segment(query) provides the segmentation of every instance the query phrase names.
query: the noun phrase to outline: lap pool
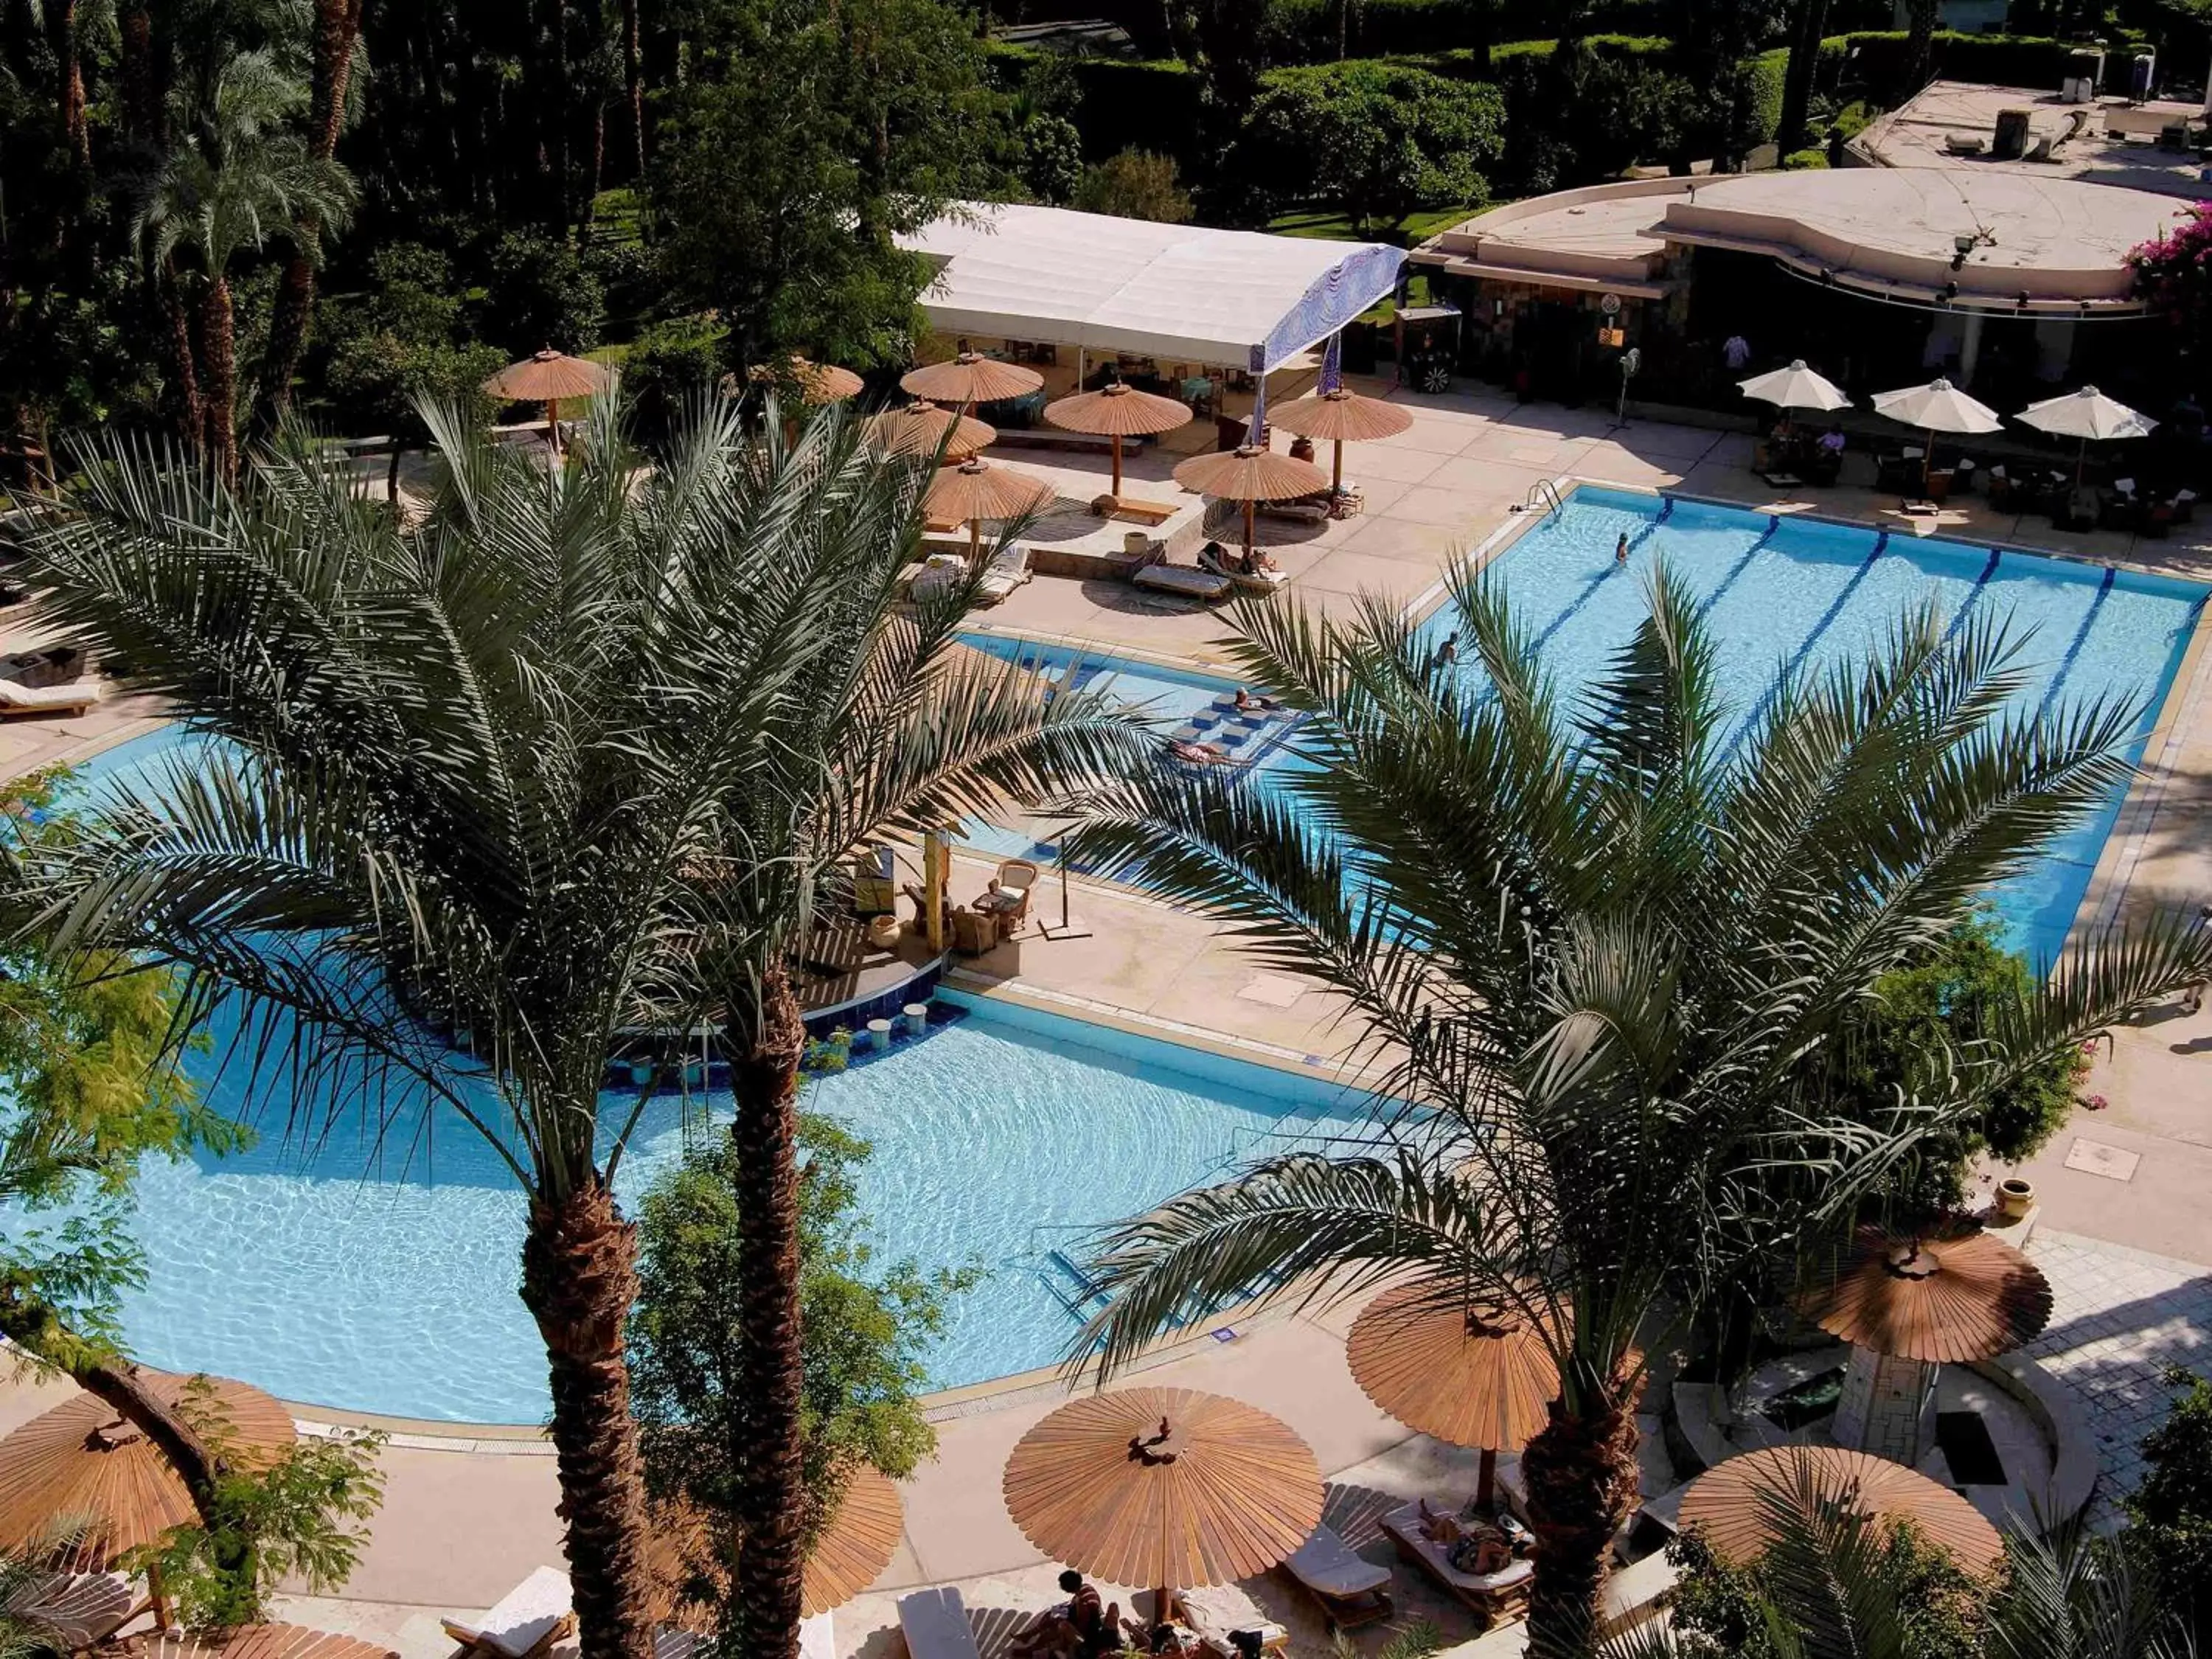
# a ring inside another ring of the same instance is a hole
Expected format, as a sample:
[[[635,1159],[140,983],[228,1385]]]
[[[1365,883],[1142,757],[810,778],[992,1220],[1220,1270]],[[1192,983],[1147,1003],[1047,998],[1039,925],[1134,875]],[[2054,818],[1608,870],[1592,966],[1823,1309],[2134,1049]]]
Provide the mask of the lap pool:
[[[2117,695],[2142,706],[2145,738],[2170,690],[2209,591],[2203,585],[2005,548],[1765,514],[1634,491],[1583,484],[1504,550],[1488,567],[1566,695],[1589,682],[1630,638],[1645,613],[1642,574],[1656,557],[1697,600],[1718,652],[1722,698],[1735,707],[1733,737],[1750,724],[1779,666],[1814,673],[1879,649],[1901,616],[1929,603],[1954,624],[1970,615],[2008,618],[2022,642],[2021,708],[2056,712],[2071,700]],[[1028,662],[1071,685],[1114,691],[1171,724],[1196,720],[1207,740],[1218,739],[1235,682],[1062,647],[976,635],[977,647]],[[2053,844],[2035,866],[1990,896],[2008,946],[2045,963],[2062,948],[2124,796],[2117,792],[2103,810]],[[1293,731],[1261,731],[1238,754],[1261,782],[1301,763]],[[1032,852],[1024,836],[978,824],[969,836],[987,851]],[[1462,623],[1449,600],[1421,626],[1431,647]],[[1614,547],[1626,534],[1635,552],[1626,567],[1615,565]]]

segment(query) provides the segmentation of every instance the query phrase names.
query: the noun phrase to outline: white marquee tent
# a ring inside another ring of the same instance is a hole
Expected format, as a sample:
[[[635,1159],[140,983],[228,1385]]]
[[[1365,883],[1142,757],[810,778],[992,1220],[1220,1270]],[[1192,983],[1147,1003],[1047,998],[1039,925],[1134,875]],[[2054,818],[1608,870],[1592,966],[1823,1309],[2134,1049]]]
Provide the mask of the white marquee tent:
[[[1129,351],[1173,361],[1269,370],[1327,338],[1394,290],[1404,253],[1385,246],[1163,224],[1039,206],[976,204],[957,210],[901,241],[940,261],[939,273],[920,302],[939,334],[1045,342],[1104,352]]]

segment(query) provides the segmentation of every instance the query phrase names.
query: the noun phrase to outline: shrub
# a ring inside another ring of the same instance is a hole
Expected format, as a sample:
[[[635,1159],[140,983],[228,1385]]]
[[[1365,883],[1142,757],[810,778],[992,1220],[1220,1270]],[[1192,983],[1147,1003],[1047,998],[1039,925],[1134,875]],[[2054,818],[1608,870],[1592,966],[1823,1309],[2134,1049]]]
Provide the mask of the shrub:
[[[1194,216],[1191,196],[1179,184],[1176,161],[1169,156],[1130,149],[1085,170],[1074,194],[1073,205],[1084,211],[1169,223],[1185,223]]]
[[[2125,1502],[2130,1525],[2123,1538],[2130,1553],[2193,1626],[2197,1650],[2203,1652],[2212,1642],[2212,1382],[2176,1366],[2166,1375],[2168,1384],[2182,1391],[2164,1422],[2142,1442],[2147,1473],[2142,1485]]]
[[[1392,227],[1414,209],[1480,203],[1487,196],[1487,182],[1480,168],[1502,154],[1503,102],[1493,87],[1454,81],[1409,65],[1354,59],[1325,66],[1276,71],[1247,115],[1230,164],[1246,188],[1274,209],[1301,201],[1324,200],[1346,216],[1359,235],[1377,226]]]
[[[1032,114],[1018,130],[1020,173],[1024,187],[1041,202],[1054,205],[1066,204],[1079,189],[1085,173],[1082,136],[1073,123],[1059,115],[1043,110]]]
[[[1781,159],[1780,167],[1784,171],[1808,170],[1826,170],[1829,165],[1825,150],[1818,146],[1790,152]]]
[[[675,428],[685,404],[714,384],[721,372],[719,353],[722,332],[706,318],[684,317],[653,325],[634,343],[623,361],[622,382],[636,436],[649,449],[656,448]]]
[[[1719,1560],[1695,1530],[1678,1535],[1667,1547],[1679,1576],[1666,1600],[1680,1659],[1794,1659],[1802,1638],[1783,1609],[1798,1599],[1778,1594],[1765,1560],[1738,1567]],[[1899,1613],[1896,1659],[1979,1659],[1986,1589],[1960,1569],[1949,1554],[1908,1525],[1895,1528],[1878,1544],[1873,1565],[1881,1587]],[[1818,1632],[1833,1638],[1838,1631]]]
[[[517,358],[548,348],[571,354],[584,352],[599,343],[605,320],[605,297],[602,287],[571,245],[534,231],[519,231],[505,235],[493,251],[483,318],[483,334]]]

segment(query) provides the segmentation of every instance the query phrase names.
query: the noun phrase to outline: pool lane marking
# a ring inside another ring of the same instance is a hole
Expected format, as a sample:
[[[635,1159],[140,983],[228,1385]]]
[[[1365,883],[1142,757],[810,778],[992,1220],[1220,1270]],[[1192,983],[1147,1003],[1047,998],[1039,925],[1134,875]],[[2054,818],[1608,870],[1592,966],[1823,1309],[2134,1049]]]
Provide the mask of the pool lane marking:
[[[2047,714],[2085,645],[2088,634],[2115,584],[2118,571],[2115,568],[2107,567],[2097,593],[2077,628],[2060,662],[2058,669],[2039,706],[2036,717],[2039,722]]]
[[[1626,567],[1627,560],[1608,562],[1559,615],[1536,636],[1531,649],[1539,654],[1547,642],[1587,604],[1606,580]],[[1628,544],[1631,556],[1667,521],[1675,504],[1674,498],[1667,495],[1658,515],[1634,535]]]
[[[1890,533],[1886,530],[1880,532],[1871,550],[1823,613],[1809,634],[1768,687],[1749,718],[1733,734],[1727,747],[1730,752],[1759,722],[1771,704],[1781,686],[1790,680],[1822,635],[1832,624],[1887,547]]]
[[[1699,605],[1697,614],[1700,621],[1704,620],[1721,599],[1759,552],[1765,549],[1778,533],[1781,522],[1779,514],[1770,514],[1766,528],[1729,570],[1721,582]]]
[[[1997,569],[2003,553],[2002,548],[1992,548],[1984,569],[1948,624],[1944,637],[1944,643],[1948,644],[1960,631],[1973,607]]]

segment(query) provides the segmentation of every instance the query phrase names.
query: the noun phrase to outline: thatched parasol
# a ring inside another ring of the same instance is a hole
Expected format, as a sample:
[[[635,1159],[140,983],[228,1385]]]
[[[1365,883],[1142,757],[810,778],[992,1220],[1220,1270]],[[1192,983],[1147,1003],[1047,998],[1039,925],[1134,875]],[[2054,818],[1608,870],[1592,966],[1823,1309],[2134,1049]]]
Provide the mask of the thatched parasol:
[[[1008,1510],[1024,1534],[1046,1555],[1118,1584],[1154,1587],[1158,1607],[1170,1607],[1173,1589],[1223,1583],[1265,1571],[1297,1552],[1320,1522],[1323,1495],[1317,1464],[1304,1441],[1280,1420],[1237,1401],[1191,1389],[1140,1388],[1080,1398],[1053,1412],[1023,1437],[1007,1460],[1002,1487]]]
[[[169,1630],[138,1640],[142,1659],[399,1659],[395,1651],[365,1640],[290,1624],[257,1624],[228,1629]]]
[[[996,465],[977,456],[955,465],[940,468],[933,478],[925,496],[925,508],[934,519],[968,522],[971,533],[971,554],[980,552],[981,522],[1018,518],[1042,508],[1054,499],[1056,492],[1049,482],[1003,465]]]
[[[1245,502],[1243,547],[1249,557],[1254,544],[1254,503],[1259,501],[1291,500],[1329,490],[1328,478],[1312,465],[1258,446],[1245,445],[1233,451],[1216,452],[1193,457],[1174,468],[1174,479],[1184,488],[1205,495]]]
[[[1149,435],[1180,428],[1194,417],[1189,406],[1178,400],[1143,392],[1117,381],[1092,392],[1077,394],[1048,404],[1043,412],[1047,422],[1065,429],[1111,438],[1112,479],[1109,493],[1118,497],[1122,480],[1122,441],[1127,436]]]
[[[1313,439],[1332,441],[1334,447],[1332,493],[1342,494],[1343,446],[1346,441],[1372,441],[1408,430],[1414,418],[1407,408],[1340,387],[1298,399],[1268,412],[1269,423]]]
[[[1034,370],[964,349],[951,360],[915,368],[901,378],[901,386],[911,394],[964,410],[969,405],[1024,395],[1042,386],[1042,376]]]
[[[852,1474],[837,1507],[820,1529],[804,1565],[801,1616],[810,1617],[841,1606],[867,1589],[888,1566],[902,1537],[902,1509],[896,1486],[878,1470],[863,1465]],[[653,1612],[656,1621],[704,1629],[701,1616],[709,1611],[683,1599],[688,1579],[711,1561],[705,1516],[687,1503],[657,1508],[648,1545],[648,1564],[659,1599]]]
[[[1808,1500],[1840,1504],[1887,1521],[1909,1521],[1930,1541],[1947,1550],[1962,1569],[1977,1575],[1990,1575],[2003,1559],[2003,1546],[1995,1528],[1965,1498],[1903,1464],[1863,1452],[1825,1447],[1778,1445],[1732,1456],[1694,1480],[1683,1496],[1679,1519],[1683,1528],[1699,1528],[1714,1553],[1726,1561],[1743,1565],[1755,1559],[1774,1539],[1774,1505],[1797,1506]]]
[[[482,383],[483,391],[504,400],[545,404],[547,411],[549,442],[558,451],[558,405],[564,399],[596,397],[605,392],[611,383],[611,374],[602,366],[548,349],[501,369]]]
[[[2044,1330],[2053,1309],[2053,1293],[2041,1270],[2020,1250],[1965,1222],[1917,1237],[1893,1234],[1872,1226],[1861,1228],[1834,1276],[1804,1298],[1803,1311],[1824,1328],[1863,1349],[1930,1364],[1966,1363],[1986,1359],[2021,1346]]]
[[[1518,1451],[1548,1423],[1548,1404],[1559,1393],[1559,1371],[1541,1333],[1508,1305],[1441,1300],[1434,1285],[1412,1283],[1383,1291],[1353,1322],[1346,1352],[1354,1380],[1377,1406],[1408,1427],[1452,1444],[1482,1451],[1476,1503],[1486,1509],[1492,1504],[1496,1454]]]
[[[871,417],[866,425],[868,440],[878,451],[890,454],[917,458],[941,457],[953,462],[964,460],[997,440],[996,431],[985,423],[925,400]]]
[[[84,1518],[89,1523],[55,1565],[76,1571],[102,1571],[118,1557],[198,1516],[188,1489],[159,1448],[101,1399],[85,1392],[33,1419],[0,1440],[0,1550],[34,1548],[60,1518]],[[139,1375],[155,1395],[199,1428],[216,1431],[228,1455],[246,1465],[264,1464],[297,1439],[290,1413],[271,1396],[247,1384],[226,1379],[191,1377],[142,1369]]]
[[[801,356],[793,356],[781,364],[758,364],[750,371],[755,383],[773,385],[781,382],[797,386],[805,404],[817,406],[846,400],[860,394],[865,385],[859,374],[839,366],[818,364]]]

